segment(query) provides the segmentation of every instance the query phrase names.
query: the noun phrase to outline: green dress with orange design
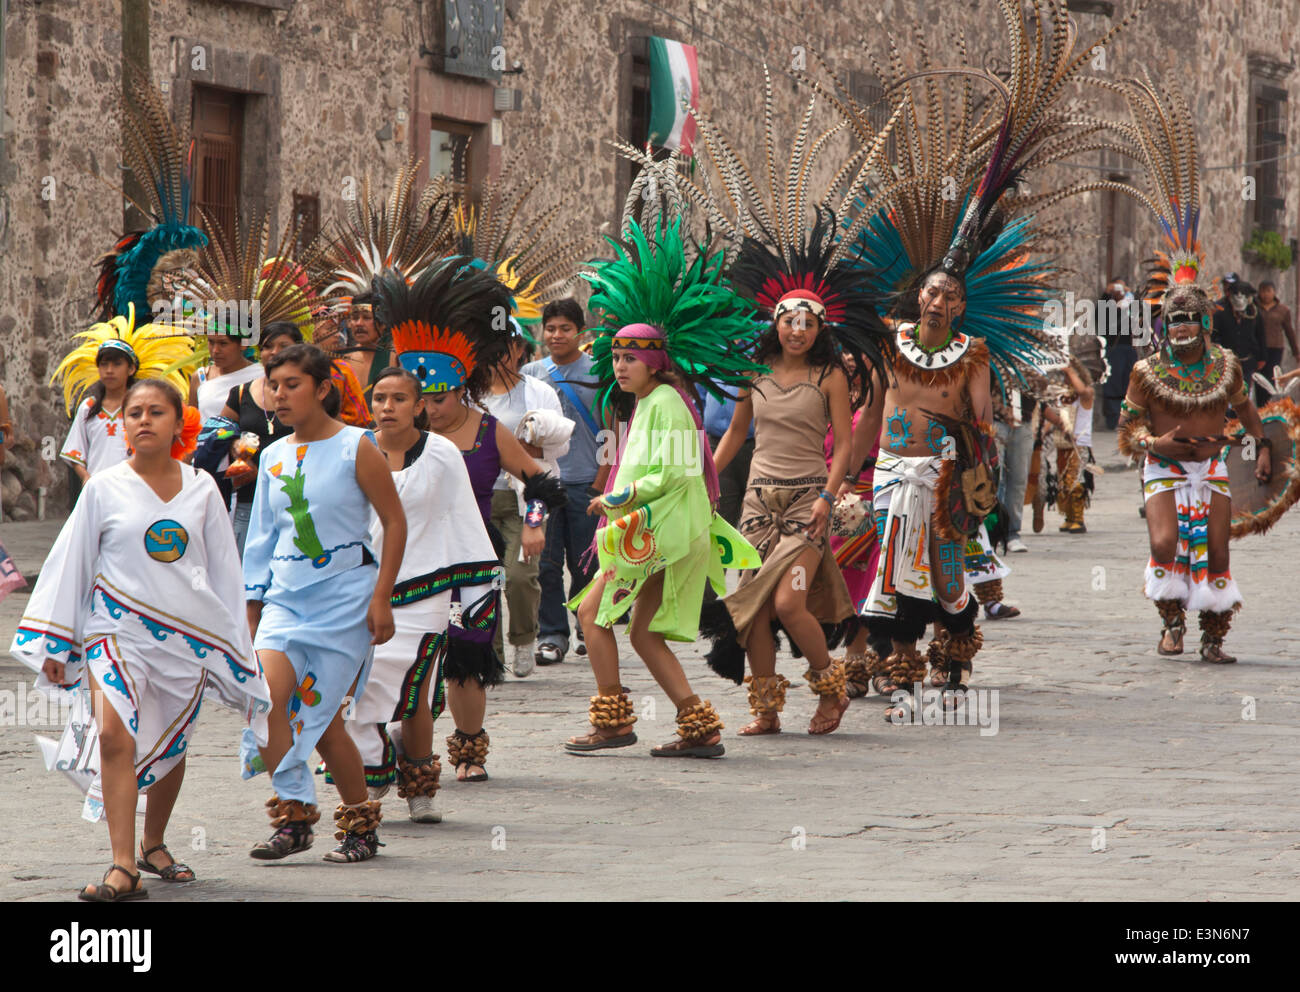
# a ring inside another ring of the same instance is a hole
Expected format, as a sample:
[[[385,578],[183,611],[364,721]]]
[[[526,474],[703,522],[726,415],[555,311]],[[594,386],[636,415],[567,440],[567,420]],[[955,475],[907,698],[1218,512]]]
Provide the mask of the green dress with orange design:
[[[662,603],[649,629],[675,641],[696,641],[706,580],[718,595],[725,594],[724,569],[756,569],[762,564],[757,550],[713,510],[709,503],[700,445],[705,442],[681,396],[671,385],[660,385],[637,404],[613,485],[602,498],[607,520],[595,535],[599,566],[596,579],[568,604],[576,610],[602,576],[607,580],[595,621],[607,627],[629,610],[646,581],[659,572],[664,574]]]

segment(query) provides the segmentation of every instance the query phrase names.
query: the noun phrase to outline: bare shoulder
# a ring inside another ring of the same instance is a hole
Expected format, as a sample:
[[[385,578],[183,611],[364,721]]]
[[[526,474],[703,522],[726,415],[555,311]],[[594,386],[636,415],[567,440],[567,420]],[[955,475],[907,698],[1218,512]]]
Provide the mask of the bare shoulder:
[[[838,365],[834,365],[829,367],[822,381],[822,388],[829,394],[832,389],[836,391],[847,390],[848,386],[848,380],[846,375],[842,368]]]

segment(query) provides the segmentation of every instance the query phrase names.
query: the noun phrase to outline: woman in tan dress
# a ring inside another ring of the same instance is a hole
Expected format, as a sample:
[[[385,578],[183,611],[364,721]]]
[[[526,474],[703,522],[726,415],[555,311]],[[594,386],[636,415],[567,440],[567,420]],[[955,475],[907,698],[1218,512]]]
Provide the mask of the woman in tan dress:
[[[743,736],[779,733],[787,679],[777,674],[774,623],[780,625],[811,665],[805,676],[820,701],[807,732],[826,735],[837,728],[849,704],[842,662],[831,662],[823,625],[836,625],[853,616],[852,602],[827,540],[833,499],[843,480],[850,454],[851,420],[848,381],[840,365],[835,341],[825,327],[826,306],[814,292],[793,289],[776,302],[773,326],[761,342],[754,360],[770,365],[771,372],[758,375],[740,395],[733,418],[714,455],[719,472],[734,458],[753,420],[756,425],[755,447],[738,530],[759,550],[764,562],[759,570],[742,573],[737,590],[722,600],[735,630],[735,641],[749,659],[749,702],[756,719],[738,732]],[[832,428],[833,450],[828,470],[823,447],[828,425]],[[709,662],[718,669],[716,647]]]

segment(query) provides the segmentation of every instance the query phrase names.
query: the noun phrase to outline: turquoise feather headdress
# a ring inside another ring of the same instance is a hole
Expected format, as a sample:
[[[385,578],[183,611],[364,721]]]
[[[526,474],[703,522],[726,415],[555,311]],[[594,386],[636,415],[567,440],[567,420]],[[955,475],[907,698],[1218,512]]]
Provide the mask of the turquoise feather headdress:
[[[155,223],[147,231],[127,233],[98,262],[100,273],[97,283],[97,307],[101,321],[127,314],[132,305],[143,323],[152,319],[152,304],[148,292],[149,281],[160,258],[170,251],[203,248],[209,240],[202,230],[188,223],[192,189],[192,143],[188,128],[178,128],[171,119],[165,99],[140,70],[132,68],[128,73],[129,99],[123,98],[121,114],[122,160],[143,187],[149,199],[149,205],[134,204]]]
[[[1033,235],[1030,229],[1032,216],[1023,216],[1004,226],[993,241],[974,257],[965,273],[966,305],[960,328],[963,333],[984,339],[989,350],[994,381],[1005,398],[1009,387],[1032,391],[1032,371],[1061,362],[1063,356],[1046,328],[1047,302],[1055,296],[1049,281],[1057,271],[1051,264],[1030,259]],[[934,259],[911,259],[891,214],[880,210],[862,228],[854,245],[863,264],[870,272],[874,287],[884,298],[914,291],[917,280],[933,263]],[[954,238],[965,211],[956,211],[953,227]]]

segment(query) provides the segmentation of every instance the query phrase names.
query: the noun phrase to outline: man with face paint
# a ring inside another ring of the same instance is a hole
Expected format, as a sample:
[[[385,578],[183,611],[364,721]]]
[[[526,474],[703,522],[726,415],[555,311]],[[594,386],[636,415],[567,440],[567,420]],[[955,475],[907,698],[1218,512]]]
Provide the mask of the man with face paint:
[[[1145,595],[1154,602],[1163,620],[1163,633],[1157,649],[1162,656],[1182,654],[1186,609],[1200,610],[1201,660],[1219,664],[1237,661],[1222,650],[1223,640],[1242,599],[1229,570],[1230,499],[1223,427],[1229,406],[1236,412],[1257,450],[1256,478],[1266,482],[1271,477],[1271,449],[1258,412],[1245,390],[1243,366],[1235,354],[1209,340],[1211,301],[1199,286],[1189,282],[1173,285],[1160,302],[1164,335],[1157,352],[1135,365],[1121,412],[1119,447],[1123,453],[1142,458],[1150,557],[1145,574]]]
[[[912,703],[907,693],[926,676],[926,659],[915,646],[932,618],[945,629],[929,651],[933,682],[960,684],[983,640],[974,622],[980,604],[966,584],[964,542],[953,538],[941,522],[947,490],[940,482],[941,468],[957,442],[947,428],[953,423],[975,423],[980,430],[992,427],[989,351],[984,341],[960,332],[967,299],[960,264],[935,267],[921,282],[917,297],[919,316],[915,323],[900,323],[896,333],[896,356],[892,367],[880,373],[858,435],[863,439],[879,436],[880,450],[874,482],[876,525],[882,548],[876,577],[863,610],[871,634],[867,665],[873,689],[896,700],[885,716],[904,715]]]

